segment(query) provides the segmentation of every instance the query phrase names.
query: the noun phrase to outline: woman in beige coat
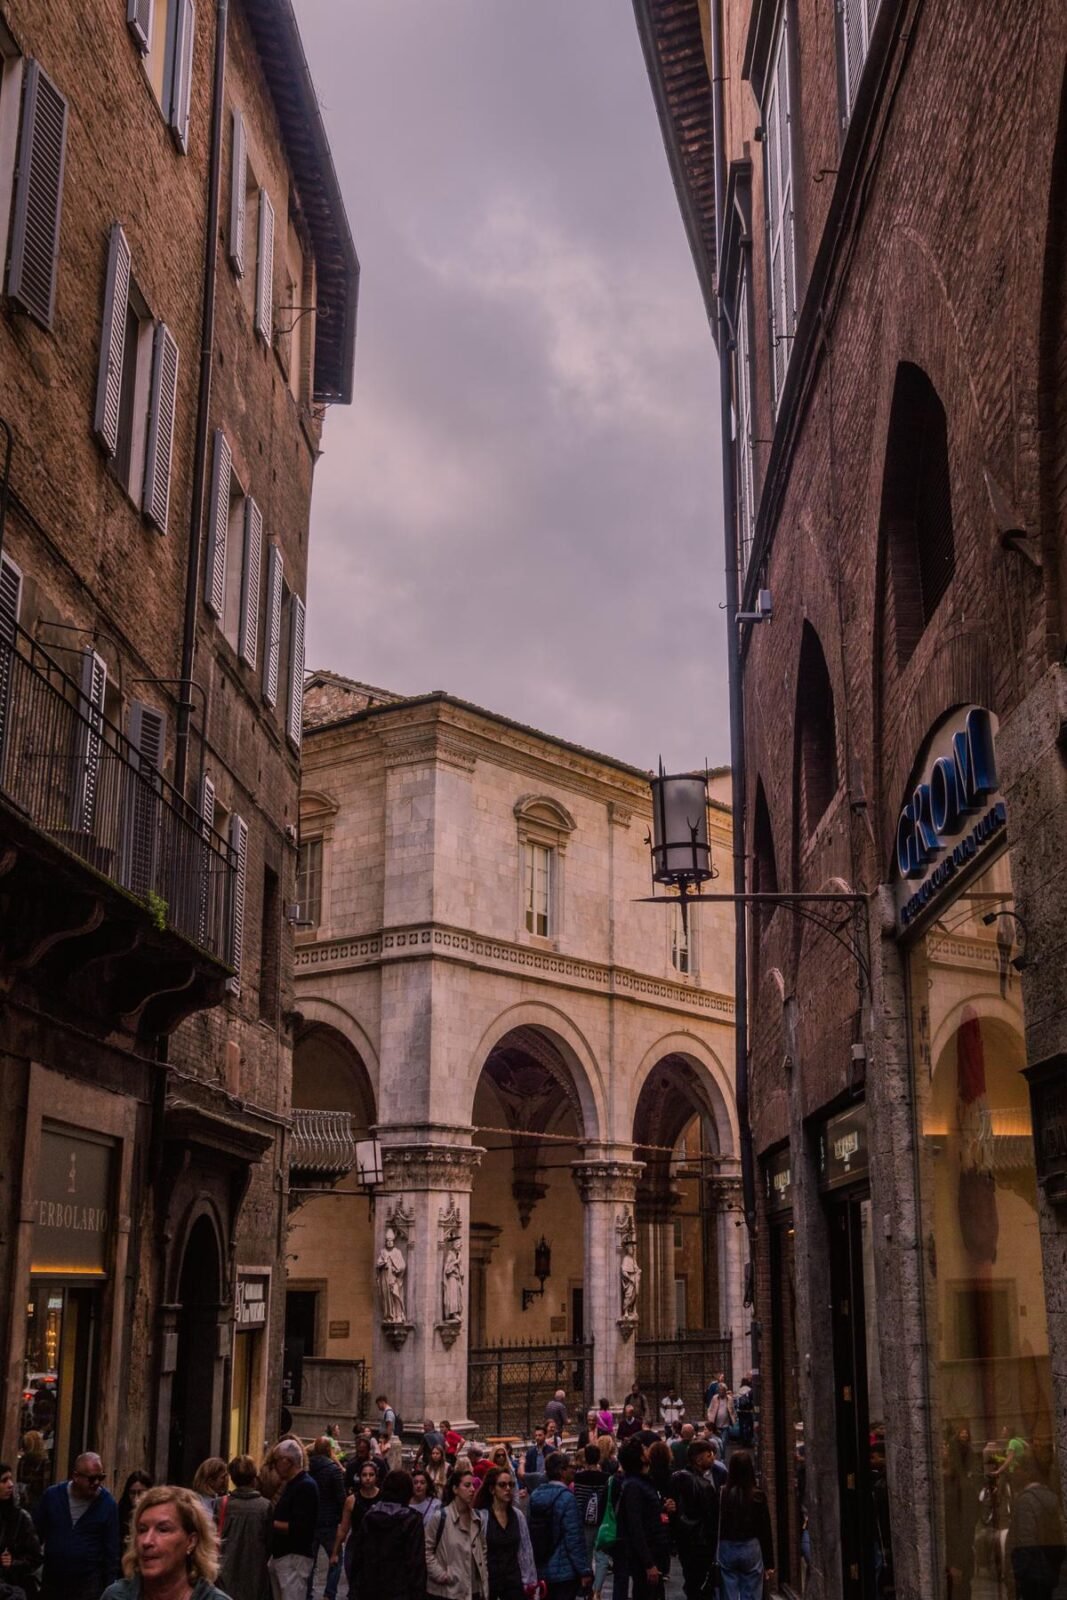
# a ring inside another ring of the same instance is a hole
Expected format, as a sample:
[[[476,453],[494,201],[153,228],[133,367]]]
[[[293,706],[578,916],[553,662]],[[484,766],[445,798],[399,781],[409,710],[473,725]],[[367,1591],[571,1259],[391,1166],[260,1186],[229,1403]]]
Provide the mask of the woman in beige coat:
[[[441,1512],[429,1521],[425,1530],[427,1581],[427,1595],[445,1600],[487,1600],[489,1592],[487,1555],[484,1522],[473,1509],[477,1485],[470,1469],[456,1469],[447,1482]]]

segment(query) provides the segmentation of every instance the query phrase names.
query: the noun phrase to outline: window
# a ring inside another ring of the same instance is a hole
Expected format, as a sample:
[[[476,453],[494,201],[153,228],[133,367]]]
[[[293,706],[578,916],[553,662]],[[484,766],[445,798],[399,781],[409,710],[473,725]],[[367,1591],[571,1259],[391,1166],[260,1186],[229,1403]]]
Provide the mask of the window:
[[[188,146],[193,51],[195,31],[195,0],[127,0],[127,24],[142,55],[144,67],[154,93],[178,147],[186,154]]]
[[[322,911],[323,857],[323,838],[300,840],[298,847],[297,872],[297,899],[299,910],[299,922],[302,927],[317,928],[321,921]]]
[[[870,44],[870,40],[878,10],[879,0],[837,0],[838,21],[838,38],[842,108],[842,126],[847,126],[855,101],[859,83]]]
[[[216,430],[215,438],[205,573],[205,604],[218,620],[223,633],[244,663],[254,669],[257,663],[263,535],[262,513],[253,497],[245,492],[233,468],[232,453],[223,430]]]
[[[891,410],[882,490],[881,523],[885,564],[886,637],[895,647],[897,669],[902,669],[910,659],[954,574],[954,541],[946,413],[926,373],[909,362],[898,366]]]
[[[23,72],[23,60],[14,40],[0,18],[0,264],[7,260],[8,231],[11,213],[18,146]]]
[[[829,805],[838,787],[836,731],[833,691],[822,647],[817,634],[809,623],[804,623],[798,674],[796,732],[796,753],[798,788],[798,817],[802,842],[810,838]]]
[[[259,1019],[276,1027],[280,992],[281,912],[278,874],[268,866],[264,867],[261,925],[259,1000]]]
[[[748,270],[743,264],[740,274],[736,305],[736,332],[734,356],[734,422],[736,445],[736,495],[739,581],[743,584],[754,539],[755,507],[752,411],[752,382],[748,319],[749,313]]]
[[[15,174],[8,261],[7,294],[42,327],[51,328],[54,315],[68,115],[67,102],[36,60],[27,60],[22,71],[22,103],[18,124],[17,159],[10,155],[13,149],[11,137],[18,108],[19,64],[10,46],[4,47],[4,36],[0,36],[2,71],[0,79],[0,130],[5,178],[0,199],[6,202],[11,189],[11,172]]]
[[[671,911],[669,922],[670,954],[671,965],[680,974],[691,975],[696,972],[695,908],[688,906],[686,920],[684,925],[680,906],[675,904]]]
[[[518,828],[520,872],[520,927],[535,937],[558,938],[563,926],[563,863],[569,837],[575,828],[574,818],[557,800],[546,796],[528,795],[521,798],[514,807]]]
[[[761,778],[757,781],[754,811],[753,842],[753,892],[760,894],[777,894],[779,889],[773,833],[765,791]],[[755,926],[760,933],[767,928],[775,908],[772,904],[761,903],[755,909]]]
[[[551,909],[553,878],[553,851],[546,846],[528,842],[525,848],[525,925],[527,931],[542,937],[548,937],[553,930]]]
[[[288,641],[288,669],[286,730],[288,741],[299,750],[302,734],[302,712],[305,665],[305,602],[295,594],[290,594]]]
[[[236,859],[236,871],[234,880],[231,916],[230,963],[234,969],[234,975],[226,981],[229,994],[239,996],[241,992],[241,982],[247,883],[248,826],[237,812],[230,814],[228,827],[229,843]]]
[[[780,402],[796,324],[796,279],[791,110],[787,8],[783,2],[770,56],[763,115],[772,351],[773,391],[776,411]]]
[[[132,761],[138,771],[129,788],[123,883],[134,893],[141,896],[156,887],[160,848],[161,796],[160,774],[165,763],[166,749],[166,714],[145,702],[132,701],[129,709],[128,730]]]
[[[310,257],[304,250],[294,222],[290,217],[287,230],[282,300],[278,307],[280,319],[277,331],[277,346],[293,397],[299,403],[305,400],[310,388],[311,357],[314,339],[314,283]]]
[[[16,646],[16,630],[19,620],[22,591],[22,573],[19,567],[5,554],[0,556],[0,785],[4,776],[4,755],[7,733],[11,695],[12,669],[11,658]]]
[[[94,426],[94,430],[121,485],[161,534],[167,532],[177,395],[178,348],[164,322],[155,321],[133,277],[131,251],[122,227],[115,223],[110,236]]]

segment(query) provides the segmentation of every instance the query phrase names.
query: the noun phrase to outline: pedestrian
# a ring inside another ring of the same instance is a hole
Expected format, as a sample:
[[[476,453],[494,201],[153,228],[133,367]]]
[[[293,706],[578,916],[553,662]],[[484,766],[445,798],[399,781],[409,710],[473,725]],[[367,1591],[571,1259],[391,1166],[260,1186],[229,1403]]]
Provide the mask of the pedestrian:
[[[573,1471],[566,1455],[559,1450],[549,1455],[545,1464],[545,1481],[535,1489],[530,1497],[527,1514],[538,1578],[547,1583],[547,1600],[576,1600],[579,1590],[592,1578],[592,1564],[587,1552],[577,1502],[570,1489]]]
[[[411,1600],[424,1594],[426,1585],[425,1532],[423,1518],[410,1504],[413,1492],[412,1477],[405,1471],[390,1471],[382,1482],[380,1494],[365,1515],[356,1534],[350,1591],[353,1600]]]
[[[944,1508],[945,1547],[944,1555],[950,1600],[970,1600],[975,1563],[975,1547],[980,1518],[980,1465],[977,1454],[973,1449],[969,1425],[963,1423],[957,1427],[942,1449],[942,1484]]]
[[[674,1466],[669,1446],[664,1440],[656,1438],[648,1447],[648,1478],[662,1501],[670,1497],[670,1482]]]
[[[630,1390],[624,1399],[624,1404],[630,1404],[639,1421],[643,1423],[648,1416],[650,1411],[649,1403],[645,1395],[640,1388],[639,1381],[635,1378]]]
[[[430,1450],[426,1471],[438,1495],[442,1492],[447,1481],[449,1473],[449,1469],[444,1447],[435,1445]]]
[[[725,1381],[720,1381],[709,1401],[707,1411],[707,1422],[710,1430],[723,1444],[725,1454],[725,1443],[728,1436],[728,1431],[736,1425],[736,1414]]]
[[[1047,1481],[1047,1474],[1040,1471],[1033,1449],[1027,1446],[1016,1462],[1012,1507],[1006,1547],[1019,1600],[1051,1600],[1057,1588],[1067,1549],[1059,1499]]]
[[[199,1495],[182,1487],[164,1485],[149,1489],[140,1501],[134,1515],[132,1537],[122,1562],[124,1577],[112,1583],[96,1600],[170,1600],[183,1593],[190,1600],[229,1600],[214,1582],[218,1569],[218,1540],[215,1526]]]
[[[17,1504],[15,1476],[10,1466],[0,1461],[0,1585],[6,1584],[23,1591],[27,1600],[35,1600],[38,1592],[35,1575],[41,1559],[40,1543],[30,1513]]]
[[[214,1456],[206,1459],[196,1469],[192,1485],[192,1491],[200,1496],[207,1511],[218,1521],[219,1500],[227,1493],[229,1485],[229,1474],[227,1464],[221,1457]]]
[[[441,1421],[441,1430],[444,1436],[446,1458],[453,1461],[458,1452],[464,1447],[465,1441],[463,1434],[452,1428],[451,1424],[446,1418]]]
[[[618,1446],[616,1441],[611,1435],[603,1435],[597,1441],[597,1446],[600,1455],[602,1468],[610,1479],[614,1476],[618,1469],[617,1452]]]
[[[615,1585],[624,1596],[627,1592],[626,1579],[632,1579],[634,1600],[663,1600],[665,1581],[670,1563],[669,1537],[666,1516],[659,1497],[648,1477],[648,1450],[637,1438],[627,1440],[620,1450],[619,1457],[624,1479],[619,1495],[616,1513],[617,1545],[615,1568]]]
[[[610,1564],[616,1561],[616,1573],[613,1586],[615,1595],[621,1600],[626,1595],[627,1581],[624,1567],[619,1564],[616,1515],[618,1497],[624,1480],[620,1471],[614,1470],[609,1476],[608,1488],[604,1513],[594,1543],[594,1562],[592,1592],[593,1600],[600,1600]]]
[[[425,1528],[425,1552],[428,1596],[440,1596],[447,1600],[472,1600],[473,1595],[487,1595],[489,1585],[485,1523],[474,1511],[476,1484],[472,1472],[457,1467],[451,1474],[445,1489],[442,1510]]]
[[[598,1435],[614,1435],[615,1429],[615,1415],[609,1401],[606,1397],[601,1397],[598,1403],[598,1409],[596,1415],[596,1422]]]
[[[492,1464],[486,1451],[480,1443],[471,1440],[466,1451],[471,1465],[471,1469],[480,1484]]]
[[[357,1489],[363,1465],[368,1463],[372,1465],[379,1480],[382,1475],[382,1464],[372,1451],[372,1440],[361,1435],[355,1439],[353,1450],[346,1459],[344,1469],[344,1483],[347,1494],[353,1494]]]
[[[33,1429],[23,1435],[22,1452],[16,1468],[16,1480],[20,1496],[20,1504],[31,1513],[48,1486],[50,1461],[42,1435]]]
[[[765,1496],[757,1484],[752,1453],[740,1447],[730,1455],[727,1482],[722,1490],[719,1512],[718,1548],[723,1600],[762,1600],[765,1583],[773,1585],[774,1571],[773,1548],[769,1507]]]
[[[346,1495],[343,1471],[334,1458],[328,1436],[323,1435],[316,1439],[308,1460],[308,1472],[314,1480],[319,1494],[318,1514],[312,1552],[313,1566],[308,1585],[307,1600],[312,1600],[314,1584],[314,1569],[320,1548],[325,1551],[327,1562],[330,1562],[344,1508]],[[325,1600],[334,1600],[340,1577],[340,1565],[329,1569],[324,1595]]]
[[[751,1373],[745,1373],[735,1399],[735,1409],[737,1418],[738,1440],[744,1447],[749,1449],[753,1447],[755,1432],[755,1420],[754,1397]]]
[[[347,1496],[331,1559],[331,1567],[340,1565],[343,1551],[345,1572],[351,1586],[354,1548],[353,1536],[357,1532],[363,1517],[380,1495],[380,1479],[375,1463],[367,1458],[361,1464],[355,1492]]]
[[[146,1490],[154,1486],[154,1480],[150,1474],[141,1470],[133,1470],[128,1476],[118,1501],[120,1536],[120,1548],[125,1549],[134,1510]]]
[[[714,1449],[709,1439],[694,1440],[687,1445],[687,1463],[673,1473],[670,1483],[670,1496],[676,1507],[671,1523],[682,1572],[686,1600],[711,1600],[711,1568],[717,1544],[718,1518],[718,1489],[713,1480]]]
[[[343,1460],[344,1454],[340,1442],[339,1424],[334,1423],[326,1425],[324,1436],[329,1442],[331,1452],[339,1465]]]
[[[42,1600],[100,1600],[101,1591],[118,1578],[120,1569],[119,1519],[117,1503],[104,1485],[105,1475],[100,1456],[93,1452],[84,1452],[75,1459],[71,1478],[47,1489],[33,1512],[33,1521],[44,1550]]]
[[[217,1524],[220,1541],[219,1587],[232,1600],[268,1600],[270,1585],[268,1566],[274,1512],[271,1503],[257,1488],[257,1471],[254,1459],[249,1454],[232,1458],[228,1466],[228,1475],[234,1487],[221,1504]]]
[[[522,1600],[537,1586],[537,1573],[527,1520],[514,1508],[515,1476],[511,1469],[492,1467],[483,1480],[475,1501],[475,1509],[485,1524],[489,1588],[486,1600]]]
[[[527,1447],[522,1461],[521,1476],[530,1473],[543,1474],[545,1467],[545,1460],[547,1452],[546,1445],[547,1434],[545,1428],[539,1427],[534,1430],[534,1442]]]
[[[579,1431],[577,1439],[577,1447],[580,1452],[584,1451],[587,1445],[597,1438],[597,1412],[594,1408],[587,1411],[583,1427]]]
[[[601,1451],[595,1442],[587,1445],[583,1454],[583,1466],[575,1473],[573,1487],[586,1546],[588,1562],[592,1568],[596,1538],[605,1510],[610,1479],[601,1462]]]
[[[436,1487],[426,1467],[419,1467],[412,1473],[413,1492],[410,1504],[413,1509],[418,1511],[426,1524],[440,1511],[440,1503],[436,1491]]]
[[[561,1436],[569,1424],[569,1417],[566,1406],[566,1393],[564,1389],[560,1388],[555,1391],[553,1398],[546,1403],[544,1413],[546,1424],[550,1421],[556,1422],[557,1433]]]
[[[642,1419],[631,1400],[624,1404],[622,1416],[618,1422],[616,1437],[620,1445],[638,1434],[642,1429]]]
[[[683,1422],[677,1432],[677,1436],[671,1442],[669,1447],[674,1468],[679,1471],[687,1466],[689,1446],[695,1437],[695,1430],[692,1423]]]
[[[388,1399],[384,1394],[377,1397],[375,1402],[381,1414],[381,1427],[379,1435],[379,1446],[386,1445],[394,1436],[398,1438],[403,1428],[395,1411]]]
[[[431,1417],[424,1420],[422,1435],[419,1448],[419,1457],[424,1465],[428,1462],[431,1450],[436,1446],[440,1446],[443,1452],[445,1445],[445,1438],[442,1429],[437,1428]]]
[[[274,1600],[306,1600],[308,1581],[314,1566],[313,1556],[319,1497],[315,1481],[306,1468],[304,1452],[296,1441],[285,1439],[278,1444],[274,1453],[275,1470],[282,1485],[282,1492],[274,1508],[269,1566]]]
[[[672,1386],[660,1400],[660,1416],[665,1428],[669,1430],[671,1434],[675,1433],[684,1418],[685,1410],[684,1402]]]

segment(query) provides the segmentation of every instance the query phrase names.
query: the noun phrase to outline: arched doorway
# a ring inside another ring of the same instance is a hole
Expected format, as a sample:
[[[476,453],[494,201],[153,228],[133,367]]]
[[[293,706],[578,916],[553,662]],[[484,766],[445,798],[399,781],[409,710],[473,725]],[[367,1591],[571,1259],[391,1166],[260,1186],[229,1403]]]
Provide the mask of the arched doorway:
[[[190,1484],[200,1462],[219,1451],[222,1368],[219,1352],[219,1323],[223,1302],[223,1270],[217,1231],[210,1216],[204,1213],[194,1223],[186,1243],[179,1281],[179,1310],[177,1326],[177,1351],[172,1393],[168,1477],[172,1483]]]

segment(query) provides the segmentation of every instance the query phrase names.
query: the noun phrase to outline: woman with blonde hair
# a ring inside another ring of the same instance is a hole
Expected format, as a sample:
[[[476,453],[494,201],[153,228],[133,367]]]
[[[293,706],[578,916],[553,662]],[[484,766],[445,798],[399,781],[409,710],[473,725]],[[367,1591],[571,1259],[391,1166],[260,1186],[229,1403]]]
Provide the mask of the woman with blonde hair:
[[[192,1492],[198,1495],[209,1513],[218,1521],[220,1500],[225,1496],[229,1486],[229,1475],[227,1462],[218,1456],[205,1459],[197,1468],[192,1485]]]
[[[214,1583],[218,1568],[218,1541],[213,1523],[198,1494],[181,1487],[165,1485],[147,1490],[137,1505],[123,1561],[124,1578],[108,1587],[100,1600],[227,1600]]]

